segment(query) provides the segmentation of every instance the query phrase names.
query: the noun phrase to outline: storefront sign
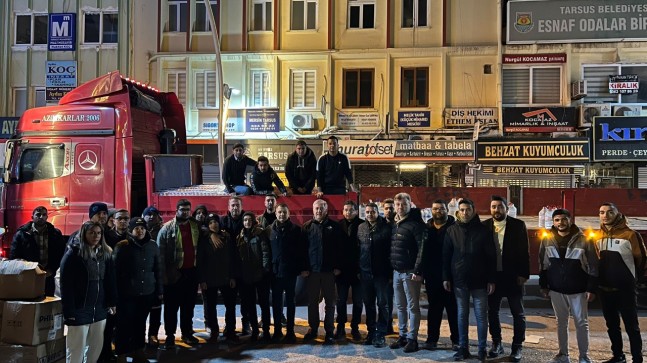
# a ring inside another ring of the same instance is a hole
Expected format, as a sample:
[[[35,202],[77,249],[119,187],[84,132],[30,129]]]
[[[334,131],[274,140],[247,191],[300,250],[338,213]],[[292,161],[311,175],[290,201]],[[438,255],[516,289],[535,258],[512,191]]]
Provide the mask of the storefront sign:
[[[404,112],[400,111],[402,112],[398,112],[398,127],[402,127],[406,128],[413,127],[430,127],[430,111],[408,111]]]
[[[227,115],[228,113],[225,126],[225,132],[245,132],[245,109],[229,109]],[[214,134],[214,138],[217,139],[218,125],[219,120],[217,111],[215,117],[203,116],[200,117],[199,126],[199,132],[212,133]]]
[[[19,117],[0,117],[0,121],[2,128],[0,134],[0,139],[9,139],[15,133],[19,119]]]
[[[503,165],[497,166],[483,166],[482,172],[486,174],[522,174],[545,175],[553,175],[557,174],[562,175],[570,175],[575,174],[575,168],[566,166],[525,166]]]
[[[503,131],[511,133],[520,132],[526,133],[533,132],[539,132],[543,133],[554,132],[566,132],[575,131],[577,123],[576,114],[576,107],[557,107],[539,108],[517,107],[503,108]]]
[[[593,161],[643,161],[647,160],[647,144],[645,136],[647,136],[647,117],[596,117],[593,121],[593,148],[594,152],[593,157]]]
[[[339,140],[340,151],[348,156],[350,160],[363,161],[371,160],[374,161],[404,161],[411,160],[437,162],[446,161],[450,162],[461,161],[474,161],[474,142],[470,140],[440,140],[432,141],[414,140],[410,141],[370,140]],[[325,151],[326,149],[325,141],[323,145]]]
[[[76,13],[52,13],[49,16],[48,51],[76,51]]]
[[[566,63],[567,57],[565,53],[551,53],[549,54],[504,54],[502,59],[504,64],[523,64],[536,63],[545,64],[562,63]]]
[[[527,140],[501,139],[489,141],[479,141],[477,144],[477,162],[487,164],[506,162],[543,162],[547,163],[564,162],[589,162],[589,140],[584,138],[572,138],[570,139],[537,139]]]
[[[473,127],[478,121],[482,126],[487,125],[493,126],[498,124],[498,113],[496,108],[446,108],[444,114],[444,127]]]
[[[362,112],[358,112],[356,113],[345,114],[339,113],[338,116],[338,126],[343,127],[379,127],[379,114],[374,112],[370,113]]]
[[[47,61],[46,66],[46,102],[57,102],[67,93],[77,86],[77,61]]]
[[[647,5],[644,1],[632,0],[557,0],[553,1],[510,1],[508,5],[507,44],[525,44],[559,42],[609,42],[635,40],[643,40],[647,38]]]
[[[639,82],[638,75],[613,75],[609,76],[609,93],[616,94],[633,94],[638,93],[639,87]]]
[[[246,128],[247,132],[280,132],[279,109],[276,109],[246,109]]]

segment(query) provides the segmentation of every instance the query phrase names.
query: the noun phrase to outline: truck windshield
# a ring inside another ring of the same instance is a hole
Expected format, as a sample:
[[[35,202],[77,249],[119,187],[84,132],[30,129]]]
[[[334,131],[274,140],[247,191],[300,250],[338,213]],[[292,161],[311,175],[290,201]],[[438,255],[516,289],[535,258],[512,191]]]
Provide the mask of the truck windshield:
[[[63,144],[59,145],[49,145],[41,147],[33,145],[23,149],[20,153],[17,172],[12,179],[12,181],[20,183],[55,178],[63,174],[65,152]]]

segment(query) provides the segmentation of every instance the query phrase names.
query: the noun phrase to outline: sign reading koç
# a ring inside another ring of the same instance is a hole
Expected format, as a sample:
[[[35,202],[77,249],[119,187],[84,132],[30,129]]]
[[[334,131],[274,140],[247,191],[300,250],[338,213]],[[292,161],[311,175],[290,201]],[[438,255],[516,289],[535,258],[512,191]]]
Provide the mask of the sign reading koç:
[[[622,40],[642,40],[647,39],[647,4],[642,0],[565,0],[543,1],[512,1],[508,2],[507,44],[530,44],[534,43],[569,42],[612,42]]]
[[[418,140],[404,141],[400,140],[396,141],[390,140],[339,140],[339,150],[348,156],[350,160],[361,161],[418,161],[441,162],[474,161],[474,141],[468,140],[440,140],[434,141]],[[323,144],[323,150],[327,149]]]
[[[503,127],[503,131],[512,133],[517,132],[527,133],[532,132],[544,133],[553,132],[570,132],[575,130],[577,124],[576,113],[576,108],[572,107],[556,107],[540,108],[518,107],[503,108],[503,117],[502,121]]]
[[[379,127],[379,114],[374,112],[369,113],[367,112],[356,112],[347,114],[338,113],[338,126],[343,127]]]
[[[76,51],[76,13],[53,13],[49,15],[48,49],[50,51]]]
[[[497,164],[503,162],[543,162],[547,163],[566,162],[589,162],[589,140],[586,138],[572,138],[570,139],[549,139],[513,140],[509,139],[485,140],[479,140],[477,144],[477,162],[485,164]]]
[[[398,114],[398,127],[406,127],[404,128],[413,127],[430,127],[430,111],[399,111]]]
[[[647,143],[645,138],[647,131],[647,117],[637,117],[597,117],[593,119],[593,127],[592,142],[594,151],[593,156],[593,161],[643,161],[647,160]]]
[[[639,82],[638,75],[635,74],[631,75],[609,75],[609,93],[616,94],[633,94],[638,93],[639,87]]]
[[[76,61],[46,61],[46,102],[57,102],[68,92],[75,88],[77,84],[77,65]]]
[[[487,125],[490,126],[494,126],[498,125],[498,113],[496,108],[446,108],[444,114],[444,123],[445,127],[472,127],[478,122],[483,126]]]
[[[246,114],[246,132],[280,132],[279,109],[247,109]]]

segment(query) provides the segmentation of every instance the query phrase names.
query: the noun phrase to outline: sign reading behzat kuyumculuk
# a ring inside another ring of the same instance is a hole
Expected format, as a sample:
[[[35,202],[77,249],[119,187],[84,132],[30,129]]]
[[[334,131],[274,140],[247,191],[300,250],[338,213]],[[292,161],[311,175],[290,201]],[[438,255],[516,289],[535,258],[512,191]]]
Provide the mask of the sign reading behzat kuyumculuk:
[[[503,139],[481,140],[477,141],[477,163],[488,164],[492,164],[525,162],[544,163],[548,165],[555,163],[589,162],[589,139],[585,138],[569,138],[567,139]]]
[[[542,1],[513,1],[508,1],[507,19],[507,44],[514,44],[592,42],[613,42],[623,40],[643,40],[647,38],[647,3],[643,0],[564,0]]]
[[[524,107],[507,107],[503,109],[503,116],[502,123],[504,132],[512,133],[519,132],[527,133],[532,132],[542,133],[555,132],[570,132],[575,131],[577,123],[575,107],[546,107],[542,108]]]
[[[647,117],[633,116],[629,117],[596,117],[593,121],[593,161],[643,161],[647,160],[647,142],[645,137],[647,136]]]

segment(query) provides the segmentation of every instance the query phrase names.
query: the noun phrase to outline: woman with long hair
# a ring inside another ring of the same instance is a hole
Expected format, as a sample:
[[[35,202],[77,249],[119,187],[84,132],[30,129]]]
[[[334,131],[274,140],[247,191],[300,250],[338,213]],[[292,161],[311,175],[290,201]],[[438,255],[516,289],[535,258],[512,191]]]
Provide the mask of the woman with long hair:
[[[112,251],[105,241],[103,226],[97,222],[88,221],[82,225],[79,235],[79,242],[69,246],[62,260],[60,269],[61,279],[61,295],[64,319],[68,329],[66,344],[66,359],[68,363],[87,362],[96,362],[102,350],[104,332],[107,315],[115,313],[116,292],[114,267],[111,255]]]

